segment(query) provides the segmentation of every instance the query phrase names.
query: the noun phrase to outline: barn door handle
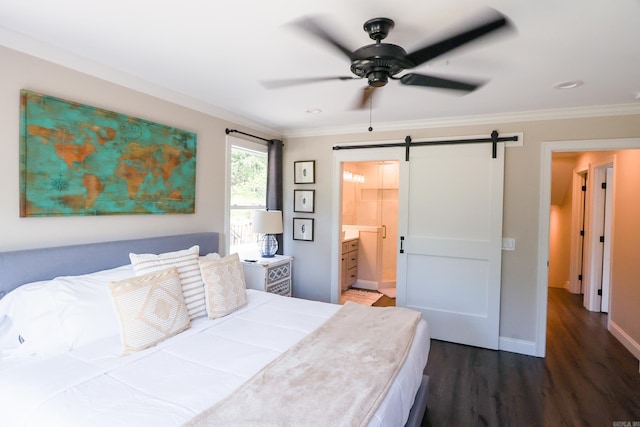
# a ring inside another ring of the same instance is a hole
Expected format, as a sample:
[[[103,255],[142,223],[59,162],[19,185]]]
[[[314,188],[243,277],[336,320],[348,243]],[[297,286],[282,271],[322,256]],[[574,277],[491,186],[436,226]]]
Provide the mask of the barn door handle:
[[[404,241],[404,236],[400,236],[400,253],[404,253],[403,245]]]

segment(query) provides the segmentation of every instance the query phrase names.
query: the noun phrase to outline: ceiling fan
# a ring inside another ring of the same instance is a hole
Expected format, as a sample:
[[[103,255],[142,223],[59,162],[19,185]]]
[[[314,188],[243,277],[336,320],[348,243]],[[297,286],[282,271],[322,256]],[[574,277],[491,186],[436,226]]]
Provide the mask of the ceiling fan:
[[[374,18],[365,22],[363,28],[376,43],[363,46],[353,51],[346,47],[314,18],[305,18],[295,23],[299,28],[329,44],[348,57],[351,62],[351,72],[356,76],[340,76],[291,79],[262,82],[267,88],[275,88],[331,80],[340,80],[367,79],[368,85],[363,92],[357,108],[366,108],[374,91],[378,88],[386,85],[390,79],[399,81],[403,85],[438,88],[469,92],[481,87],[484,82],[444,78],[417,73],[407,73],[401,76],[396,76],[406,70],[412,69],[468,43],[494,32],[510,28],[511,24],[507,17],[492,9],[452,35],[408,53],[400,46],[382,42],[396,23],[390,18]]]

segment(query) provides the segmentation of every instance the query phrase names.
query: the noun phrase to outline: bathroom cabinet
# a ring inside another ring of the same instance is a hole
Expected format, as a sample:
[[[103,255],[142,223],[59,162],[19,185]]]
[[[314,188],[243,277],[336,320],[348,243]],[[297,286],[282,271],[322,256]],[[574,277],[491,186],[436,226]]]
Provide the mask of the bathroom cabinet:
[[[358,253],[359,238],[353,238],[342,241],[341,260],[341,290],[343,291],[347,289],[355,283],[357,279]]]

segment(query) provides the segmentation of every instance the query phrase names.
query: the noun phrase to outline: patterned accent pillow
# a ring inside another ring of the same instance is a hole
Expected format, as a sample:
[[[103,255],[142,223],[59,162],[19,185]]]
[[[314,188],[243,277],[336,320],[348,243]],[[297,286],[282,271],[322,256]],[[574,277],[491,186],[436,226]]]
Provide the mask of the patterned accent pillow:
[[[124,355],[150,347],[189,328],[190,321],[182,292],[182,285],[177,268],[170,268],[165,270],[110,283],[109,288],[120,327],[120,332]]]
[[[160,271],[172,267],[176,267],[182,283],[182,291],[189,314],[190,319],[194,319],[198,317],[206,315],[205,296],[203,283],[199,265],[199,246],[196,245],[188,249],[160,254],[138,254],[130,253],[129,257],[137,275],[141,275],[152,272]]]
[[[200,264],[205,285],[206,306],[209,319],[214,319],[225,316],[246,305],[248,301],[243,270],[238,254],[235,253],[218,260],[201,260]]]

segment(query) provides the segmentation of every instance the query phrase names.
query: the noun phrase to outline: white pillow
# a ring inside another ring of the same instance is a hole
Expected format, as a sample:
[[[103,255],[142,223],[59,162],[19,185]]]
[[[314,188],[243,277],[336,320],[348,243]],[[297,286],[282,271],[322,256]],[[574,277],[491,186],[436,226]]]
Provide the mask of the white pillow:
[[[107,337],[119,335],[119,329],[109,294],[108,283],[134,277],[135,273],[131,264],[80,276],[61,276],[52,281],[56,300],[59,304],[59,317],[63,332],[69,348],[74,349]]]
[[[1,358],[16,357],[28,357],[32,356],[46,358],[65,352],[69,349],[60,324],[59,315],[59,307],[50,288],[51,281],[41,281],[24,285],[7,294],[4,298],[0,299],[0,318],[2,322],[2,331],[0,335]]]
[[[51,280],[31,283],[18,287],[0,300],[0,317],[3,326],[0,335],[0,347],[3,357],[23,357],[34,356],[42,358],[48,358],[109,336],[118,335],[119,331],[107,286],[110,281],[119,280],[134,276],[134,271],[130,265],[78,276],[62,276]]]
[[[130,253],[130,259],[137,275],[141,275],[153,272],[161,271],[174,266],[177,270],[182,284],[183,295],[191,320],[206,314],[204,287],[202,280],[199,264],[199,246],[195,245],[188,249],[160,254],[138,254]]]
[[[206,305],[209,319],[214,319],[225,316],[246,305],[248,301],[243,270],[238,254],[235,253],[221,259],[200,260],[200,265],[205,285]]]
[[[117,282],[109,284],[110,292],[120,328],[123,355],[150,347],[190,327],[190,320],[183,296],[181,280],[177,268],[173,267],[159,272],[154,272]]]

